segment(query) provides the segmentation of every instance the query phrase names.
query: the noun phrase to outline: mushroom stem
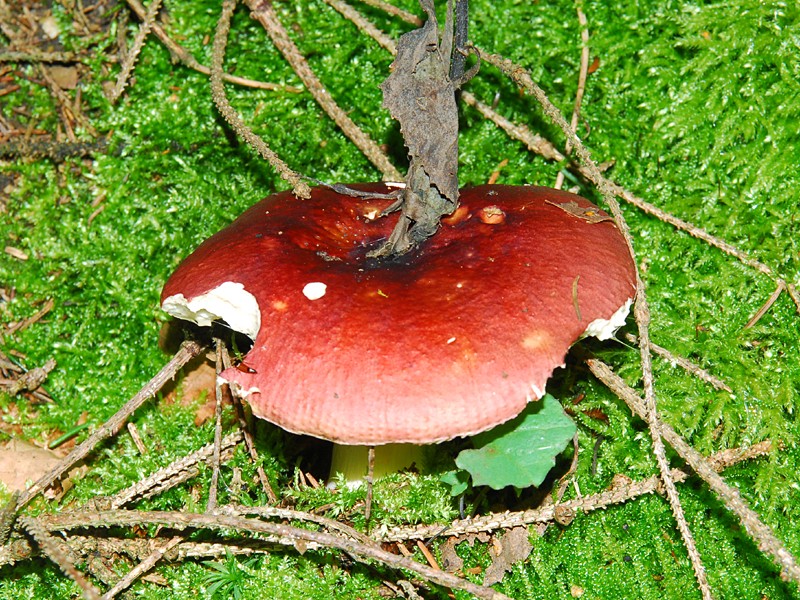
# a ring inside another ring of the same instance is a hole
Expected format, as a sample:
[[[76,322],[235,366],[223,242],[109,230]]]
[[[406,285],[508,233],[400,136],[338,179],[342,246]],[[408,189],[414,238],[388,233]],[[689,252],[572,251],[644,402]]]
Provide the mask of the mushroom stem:
[[[346,479],[348,487],[358,487],[363,483],[369,467],[368,462],[369,450],[368,446],[334,444],[329,481],[340,474]],[[416,463],[418,467],[422,463],[423,453],[423,447],[415,444],[387,444],[374,447],[375,460],[373,474],[374,479],[409,468]]]

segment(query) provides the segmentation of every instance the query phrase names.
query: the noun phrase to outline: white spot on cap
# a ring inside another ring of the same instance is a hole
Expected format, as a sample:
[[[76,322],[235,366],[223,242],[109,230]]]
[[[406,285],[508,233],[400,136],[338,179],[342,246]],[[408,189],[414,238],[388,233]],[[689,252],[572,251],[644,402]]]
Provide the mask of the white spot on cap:
[[[612,338],[615,334],[618,328],[624,324],[629,313],[633,298],[626,300],[624,305],[617,310],[608,320],[604,319],[596,319],[588,325],[582,337],[588,337],[592,336],[602,341]]]
[[[162,304],[162,309],[174,317],[194,322],[201,326],[210,326],[214,321],[221,320],[225,321],[231,329],[242,333],[255,340],[259,330],[261,317],[258,304],[254,296],[244,289],[244,284],[228,281],[205,293],[188,300],[180,293],[167,297]]]
[[[380,209],[373,207],[369,207],[364,209],[363,215],[368,221],[372,221],[376,219],[381,213]]]
[[[310,300],[316,300],[322,298],[326,294],[327,284],[320,282],[312,282],[305,285],[302,291],[305,296]]]
[[[452,337],[448,339],[446,343],[449,344],[451,344],[455,342],[457,338],[456,337]]]

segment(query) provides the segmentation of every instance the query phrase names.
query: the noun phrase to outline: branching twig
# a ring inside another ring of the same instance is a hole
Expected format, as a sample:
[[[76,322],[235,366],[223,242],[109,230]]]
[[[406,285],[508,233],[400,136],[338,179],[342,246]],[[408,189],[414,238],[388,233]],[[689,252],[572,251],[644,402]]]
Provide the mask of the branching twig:
[[[183,541],[182,536],[175,536],[154,550],[143,560],[130,571],[102,596],[100,600],[111,600],[119,593],[129,587],[140,577],[152,569],[163,557],[169,551]]]
[[[342,0],[323,0],[330,6],[355,25],[361,32],[366,34],[374,40],[392,55],[396,54],[396,41],[382,32],[372,23],[351,6]]]
[[[157,471],[146,478],[119,492],[109,499],[109,506],[115,509],[120,508],[139,498],[146,499],[173,487],[197,475],[199,471],[197,464],[210,461],[215,449],[215,444],[208,444],[200,449],[175,461],[169,465]],[[234,447],[242,441],[242,435],[239,431],[229,434],[220,441],[220,460],[226,460],[232,456]]]
[[[667,496],[695,572],[699,587],[705,599],[710,600],[711,594],[705,571],[691,531],[686,521],[681,503],[671,475],[660,432],[651,361],[649,333],[650,315],[645,286],[637,267],[636,274],[636,299],[634,312],[639,332],[639,342],[645,398],[647,409],[645,415],[651,435],[654,453],[661,473]],[[487,61],[499,68],[516,82],[534,95],[548,117],[555,123],[574,146],[575,152],[592,177],[614,217],[614,221],[627,243],[632,259],[636,265],[636,256],[629,229],[612,190],[580,139],[570,127],[561,113],[552,103],[544,92],[523,69],[506,59],[491,54],[486,57]]]
[[[211,69],[198,62],[193,55],[173,40],[169,36],[158,23],[154,22],[151,28],[152,32],[168,49],[174,61],[179,62],[190,68],[207,76],[211,74]],[[222,78],[226,82],[257,89],[295,93],[301,93],[303,89],[284,85],[258,81],[223,73]],[[146,10],[139,0],[126,0],[127,4],[140,19],[144,19],[146,15]]]
[[[751,257],[731,244],[695,225],[673,215],[640,198],[618,184],[604,177],[598,169],[594,170],[585,165],[573,165],[578,172],[601,189],[605,188],[609,192],[646,213],[710,245],[735,258],[745,265],[771,278],[779,288],[788,292],[796,306],[796,310],[800,315],[800,297],[794,284],[789,283],[777,276],[769,266]],[[553,144],[537,135],[532,135],[526,127],[517,125],[501,116],[489,106],[481,103],[471,95],[464,92],[461,97],[465,102],[475,107],[485,117],[492,121],[511,137],[523,143],[532,151],[552,160],[559,161],[565,158],[557,149]],[[493,64],[505,61],[510,73],[517,73],[511,77],[524,88],[524,73],[530,79],[523,69],[500,57],[481,52],[482,59]]]
[[[161,6],[162,0],[151,0],[146,13],[141,23],[133,44],[126,55],[114,87],[108,96],[112,104],[116,103],[126,86],[133,68],[135,64],[147,36],[150,32]]]
[[[392,16],[398,17],[405,22],[419,28],[423,23],[422,19],[413,14],[381,0],[360,0],[365,4],[375,7]]]
[[[644,495],[656,492],[661,489],[661,480],[658,475],[639,481],[633,481],[617,475],[608,490],[589,496],[585,496],[557,504],[544,505],[537,508],[523,511],[496,513],[455,521],[449,525],[436,524],[413,526],[403,526],[376,532],[372,535],[377,541],[384,542],[425,539],[440,535],[457,536],[537,524],[550,524],[562,515],[569,514],[586,513],[629,501]],[[736,449],[719,453],[706,459],[712,469],[721,470],[739,462],[768,454],[772,446],[771,441],[765,441],[746,449]],[[681,482],[687,480],[687,473],[679,469],[671,469],[674,481]]]
[[[292,545],[298,542],[315,543],[328,548],[335,548],[364,559],[375,560],[391,567],[410,571],[433,583],[453,589],[459,589],[488,600],[510,600],[507,596],[490,588],[478,585],[456,576],[421,564],[408,558],[398,556],[371,544],[366,544],[338,535],[317,531],[312,531],[288,525],[219,514],[203,514],[180,512],[119,511],[79,512],[66,512],[42,517],[42,523],[51,530],[69,530],[91,526],[127,526],[160,525],[180,530],[186,528],[199,529],[248,531],[257,534],[265,534],[281,540],[291,540]]]
[[[17,508],[20,509],[62,476],[76,463],[84,458],[103,440],[115,434],[132,414],[149,399],[190,360],[202,351],[202,346],[192,340],[183,343],[175,355],[141,390],[107,421],[90,435],[87,439],[74,449],[51,470],[35,483],[20,497]]]
[[[100,600],[100,593],[83,575],[74,565],[74,561],[63,552],[61,542],[51,535],[38,519],[25,516],[19,518],[19,523],[31,536],[44,554],[58,566],[64,574],[71,578],[81,589],[86,600]]]
[[[238,516],[256,515],[262,518],[288,520],[315,523],[324,527],[331,532],[339,533],[365,544],[372,545],[377,544],[375,540],[342,522],[309,512],[285,508],[266,506],[230,506],[220,507],[219,513],[224,514]]]
[[[222,78],[222,67],[230,26],[230,21],[236,4],[235,0],[224,0],[214,37],[210,83],[213,100],[222,115],[238,136],[242,138],[276,169],[283,179],[291,185],[295,194],[302,198],[310,198],[310,189],[298,173],[294,171],[254,132],[245,124],[227,100],[224,89]]]

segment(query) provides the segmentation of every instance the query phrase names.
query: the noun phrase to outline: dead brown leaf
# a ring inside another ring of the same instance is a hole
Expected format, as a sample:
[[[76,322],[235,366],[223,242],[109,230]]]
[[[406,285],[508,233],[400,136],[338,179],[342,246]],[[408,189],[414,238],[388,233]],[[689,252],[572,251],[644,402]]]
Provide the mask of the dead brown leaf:
[[[515,527],[507,532],[500,538],[494,537],[495,543],[490,547],[489,552],[493,562],[486,570],[483,583],[486,587],[502,581],[505,573],[510,571],[515,563],[523,561],[529,556],[532,549],[527,528],[523,527]]]
[[[79,78],[77,68],[73,66],[61,66],[55,65],[48,68],[52,78],[61,89],[71,90],[77,87]]]
[[[17,439],[13,438],[0,447],[0,481],[5,484],[9,491],[24,491],[28,481],[35,481],[51,470],[60,459],[58,455],[53,451],[38,447]]]
[[[461,570],[463,567],[463,560],[458,555],[455,548],[457,544],[465,540],[455,537],[450,537],[439,547],[441,566],[443,570],[449,573],[454,573]]]
[[[600,209],[593,206],[588,207],[584,207],[574,201],[559,203],[546,200],[546,203],[561,209],[570,214],[585,221],[593,224],[605,221],[613,221],[612,217]]]

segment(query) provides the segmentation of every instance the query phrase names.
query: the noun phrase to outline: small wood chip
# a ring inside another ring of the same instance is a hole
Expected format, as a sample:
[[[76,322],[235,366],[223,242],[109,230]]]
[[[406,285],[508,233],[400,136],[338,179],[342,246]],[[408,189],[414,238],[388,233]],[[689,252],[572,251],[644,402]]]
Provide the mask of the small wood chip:
[[[25,261],[29,258],[27,254],[21,250],[17,248],[10,246],[5,246],[5,252],[11,256],[19,260]]]

